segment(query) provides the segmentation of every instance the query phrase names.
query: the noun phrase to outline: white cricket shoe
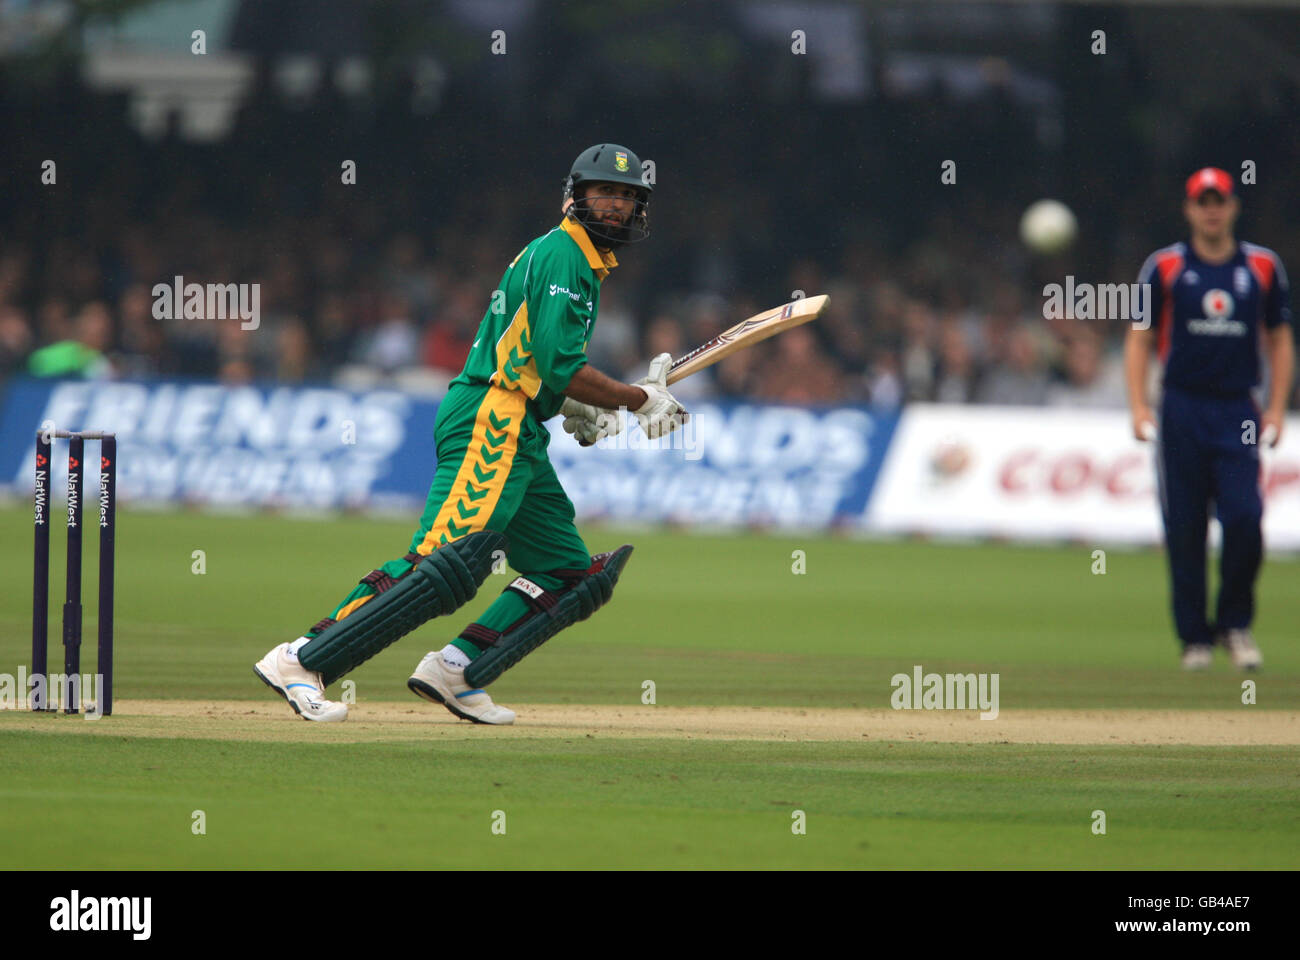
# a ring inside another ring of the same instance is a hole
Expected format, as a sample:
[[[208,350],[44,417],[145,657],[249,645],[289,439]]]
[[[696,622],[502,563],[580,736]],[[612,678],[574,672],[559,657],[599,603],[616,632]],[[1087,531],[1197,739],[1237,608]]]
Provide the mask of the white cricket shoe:
[[[1258,669],[1262,663],[1262,657],[1258,648],[1253,639],[1251,631],[1247,628],[1226,629],[1219,634],[1219,642],[1227,649],[1235,666],[1241,670],[1252,671]]]
[[[450,666],[444,661],[440,652],[430,652],[423,658],[408,682],[408,687],[416,694],[429,701],[442,704],[457,717],[478,723],[500,725],[513,724],[516,715],[512,710],[495,704],[484,690],[470,687],[465,681],[463,668]]]
[[[1189,671],[1196,671],[1208,669],[1212,663],[1212,648],[1210,644],[1190,644],[1184,648],[1181,661],[1182,669]]]
[[[252,668],[259,678],[286,699],[295,712],[305,720],[323,722],[341,722],[347,719],[348,708],[346,704],[327,700],[324,696],[324,687],[320,674],[306,669],[294,658],[287,656],[289,644],[284,642],[273,649]]]

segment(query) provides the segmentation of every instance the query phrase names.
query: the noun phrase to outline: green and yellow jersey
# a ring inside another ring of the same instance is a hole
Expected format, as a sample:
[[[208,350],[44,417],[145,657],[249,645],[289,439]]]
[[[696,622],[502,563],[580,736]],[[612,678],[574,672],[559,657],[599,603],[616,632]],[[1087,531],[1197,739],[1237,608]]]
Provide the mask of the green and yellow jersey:
[[[524,394],[528,412],[540,422],[557,414],[572,376],[587,362],[586,351],[598,309],[601,282],[618,263],[612,253],[598,253],[582,226],[567,216],[558,226],[529,243],[507,267],[482,321],[464,369],[451,385],[493,385]]]
[[[566,581],[554,571],[582,570],[592,559],[574,523],[575,510],[546,454],[550,433],[541,422],[557,414],[572,376],[587,362],[586,351],[598,309],[600,284],[617,262],[612,253],[599,254],[581,225],[567,217],[560,225],[528,244],[508,266],[482,322],[465,367],[439,405],[434,430],[438,462],[420,522],[405,558],[390,560],[379,569],[394,581],[407,576],[422,557],[470,533],[494,529],[508,537],[507,559],[512,567],[549,591],[561,589]],[[518,621],[530,608],[517,592],[506,591],[478,621],[498,633]],[[331,623],[349,616],[377,595],[380,587],[368,577],[308,633],[313,637]],[[473,657],[480,651],[462,636],[454,642]]]

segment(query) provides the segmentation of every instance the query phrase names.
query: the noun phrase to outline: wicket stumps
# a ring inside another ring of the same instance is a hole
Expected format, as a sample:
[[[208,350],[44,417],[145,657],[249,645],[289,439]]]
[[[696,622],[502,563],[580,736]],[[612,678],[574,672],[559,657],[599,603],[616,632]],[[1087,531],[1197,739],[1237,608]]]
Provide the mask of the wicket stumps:
[[[62,611],[62,633],[64,649],[64,712],[79,713],[79,687],[80,661],[82,630],[82,542],[84,451],[85,440],[100,441],[99,528],[98,655],[97,672],[101,677],[99,712],[106,716],[112,714],[116,466],[116,434],[93,431],[40,431],[36,437],[35,486],[35,547],[32,642],[32,673],[45,684],[32,687],[31,710],[48,712],[51,689],[48,668],[49,547],[50,543],[50,479],[52,475],[52,439],[69,439],[67,502],[67,570],[65,599]]]

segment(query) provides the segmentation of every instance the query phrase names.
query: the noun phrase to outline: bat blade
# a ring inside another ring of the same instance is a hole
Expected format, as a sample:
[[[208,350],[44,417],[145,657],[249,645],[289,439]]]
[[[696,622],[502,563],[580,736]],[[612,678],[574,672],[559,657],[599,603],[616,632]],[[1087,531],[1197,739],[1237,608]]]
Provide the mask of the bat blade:
[[[746,319],[692,350],[674,361],[667,376],[667,383],[672,384],[712,365],[731,354],[760,342],[784,331],[813,320],[824,311],[829,301],[827,294],[792,301]]]

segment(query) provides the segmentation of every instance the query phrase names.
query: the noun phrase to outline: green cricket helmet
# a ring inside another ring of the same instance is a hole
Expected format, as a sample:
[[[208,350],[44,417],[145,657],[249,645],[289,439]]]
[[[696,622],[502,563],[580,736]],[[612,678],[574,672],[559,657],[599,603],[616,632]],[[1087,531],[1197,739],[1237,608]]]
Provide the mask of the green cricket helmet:
[[[641,163],[636,153],[616,144],[599,144],[584,150],[574,162],[564,182],[563,201],[573,198],[579,184],[601,182],[629,185],[637,188],[637,197],[633,213],[627,224],[615,227],[594,219],[589,203],[597,197],[589,196],[576,200],[567,213],[580,223],[598,244],[612,250],[648,238],[648,202],[653,188],[643,177]]]

